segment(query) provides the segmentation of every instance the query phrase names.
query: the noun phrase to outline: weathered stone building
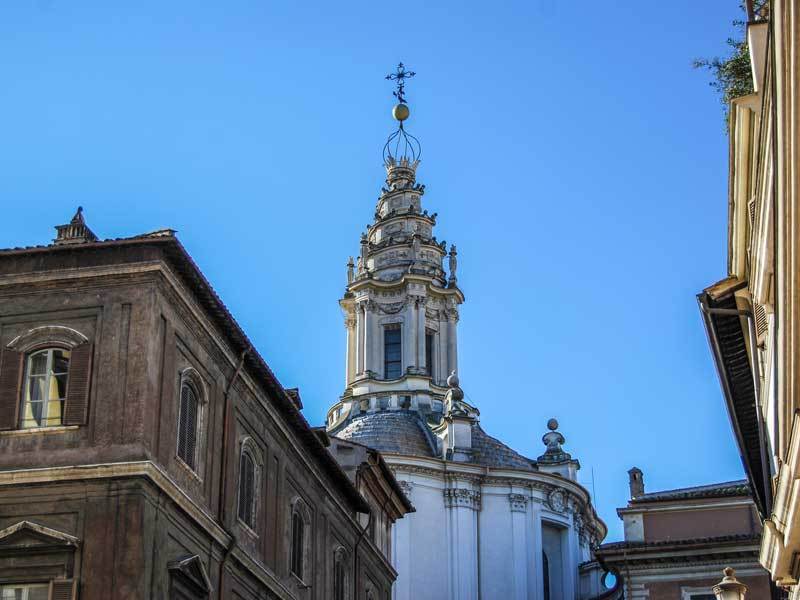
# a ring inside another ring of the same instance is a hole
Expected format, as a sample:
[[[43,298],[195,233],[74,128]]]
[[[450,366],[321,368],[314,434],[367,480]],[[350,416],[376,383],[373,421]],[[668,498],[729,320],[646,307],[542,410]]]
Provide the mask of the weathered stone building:
[[[329,452],[325,432],[312,429],[301,414],[299,394],[281,386],[170,229],[125,239],[99,241],[86,225],[79,210],[72,222],[60,227],[53,245],[0,251],[0,597],[26,600],[190,598],[388,600],[395,573],[386,550],[391,522],[412,508],[387,470],[374,455],[349,478]],[[374,522],[385,526],[376,534]]]
[[[765,526],[759,559],[778,585],[787,589],[790,599],[800,599],[800,411],[800,285],[800,244],[800,180],[797,167],[800,156],[800,68],[800,3],[796,0],[747,0],[748,17],[747,36],[754,93],[732,100],[729,113],[729,186],[726,210],[728,263],[725,278],[703,290],[698,299],[731,422],[755,502]]]
[[[373,221],[361,237],[359,258],[348,263],[346,292],[340,301],[347,333],[344,392],[328,411],[327,425],[330,436],[379,449],[416,507],[416,512],[396,524],[392,553],[399,574],[393,595],[396,600],[438,599],[461,600],[571,600],[590,597],[601,592],[599,569],[592,568],[592,549],[603,539],[607,530],[593,508],[588,492],[576,481],[579,464],[562,447],[565,441],[552,419],[543,438],[545,450],[536,460],[522,455],[483,431],[479,410],[467,402],[458,377],[458,330],[460,305],[466,300],[458,282],[457,248],[435,238],[437,215],[423,208],[425,186],[416,182],[420,146],[402,125],[409,113],[399,88],[394,114],[401,124],[384,147],[386,181],[375,208]],[[402,64],[394,77],[407,77]]]
[[[604,544],[596,550],[596,558],[617,577],[615,591],[606,596],[607,600],[623,599],[672,600],[716,600],[712,588],[720,581],[724,568],[733,567],[738,579],[748,587],[748,599],[766,600],[772,597],[768,573],[758,564],[758,550],[761,537],[761,523],[746,480],[654,492],[645,492],[643,476],[639,468],[629,470],[630,484],[630,500],[627,506],[616,511],[624,523],[624,541]]]

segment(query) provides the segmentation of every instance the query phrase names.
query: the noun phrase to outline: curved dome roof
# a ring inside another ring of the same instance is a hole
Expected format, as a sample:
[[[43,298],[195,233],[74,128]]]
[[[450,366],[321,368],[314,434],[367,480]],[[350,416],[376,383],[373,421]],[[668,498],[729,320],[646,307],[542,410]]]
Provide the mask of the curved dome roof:
[[[435,456],[432,435],[427,431],[427,427],[416,412],[407,410],[398,411],[383,411],[358,415],[351,420],[340,430],[330,432],[334,436],[362,444],[382,452],[409,455],[431,457]]]
[[[532,471],[536,470],[534,461],[525,457],[486,433],[479,425],[475,424],[472,428],[472,438],[473,462],[486,466],[494,467],[522,469]]]

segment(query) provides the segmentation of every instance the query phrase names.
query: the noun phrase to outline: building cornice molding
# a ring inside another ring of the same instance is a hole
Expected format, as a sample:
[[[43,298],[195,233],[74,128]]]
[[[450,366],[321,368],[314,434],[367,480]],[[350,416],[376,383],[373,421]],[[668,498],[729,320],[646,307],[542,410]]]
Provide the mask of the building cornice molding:
[[[8,471],[0,471],[0,487],[49,483],[61,483],[112,479],[119,478],[146,478],[162,491],[191,518],[211,535],[217,543],[227,548],[232,539],[211,514],[188,495],[167,473],[162,467],[151,461],[136,461],[132,462],[106,463],[100,464],[27,469]]]

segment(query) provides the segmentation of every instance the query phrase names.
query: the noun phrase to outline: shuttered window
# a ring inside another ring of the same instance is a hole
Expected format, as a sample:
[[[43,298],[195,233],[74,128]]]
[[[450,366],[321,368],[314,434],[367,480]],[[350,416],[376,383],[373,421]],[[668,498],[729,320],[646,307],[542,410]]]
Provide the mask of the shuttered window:
[[[72,348],[69,366],[69,372],[63,416],[63,425],[81,425],[86,423],[92,366],[93,346],[89,342]]]
[[[304,566],[305,524],[301,515],[296,510],[292,515],[292,536],[291,559],[291,572],[297,576],[301,580],[303,580]]]
[[[185,381],[181,383],[180,394],[180,401],[178,427],[177,453],[179,458],[192,469],[196,469],[196,451],[198,432],[199,398],[195,389],[189,382]]]
[[[9,349],[3,349],[0,355],[0,429],[15,429],[18,425],[18,409],[21,397],[21,388],[24,356],[20,353]]]
[[[52,580],[50,586],[50,593],[49,600],[73,600],[75,597],[76,581],[69,579],[64,579],[62,580]]]
[[[56,426],[62,425],[67,393],[71,351],[60,348],[49,348],[30,353],[27,357],[19,427],[23,429]]]
[[[249,450],[244,449],[240,456],[238,518],[251,528],[255,528],[255,503],[256,469],[255,462]]]

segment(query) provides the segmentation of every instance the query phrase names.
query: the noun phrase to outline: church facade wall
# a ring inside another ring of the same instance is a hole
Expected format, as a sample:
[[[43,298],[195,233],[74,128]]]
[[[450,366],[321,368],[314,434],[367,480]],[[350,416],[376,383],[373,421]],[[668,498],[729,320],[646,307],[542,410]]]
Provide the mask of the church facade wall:
[[[417,511],[396,524],[393,554],[398,575],[393,596],[394,600],[410,600],[424,596],[456,600],[484,598],[518,600],[544,600],[544,556],[549,555],[550,598],[570,598],[589,597],[595,589],[583,591],[580,584],[578,565],[591,559],[590,540],[579,528],[583,499],[579,501],[578,487],[561,486],[557,478],[552,479],[540,474],[488,469],[448,463],[445,468],[441,461],[386,455],[387,460],[401,481]],[[565,504],[550,503],[548,497],[555,489],[564,494]]]

